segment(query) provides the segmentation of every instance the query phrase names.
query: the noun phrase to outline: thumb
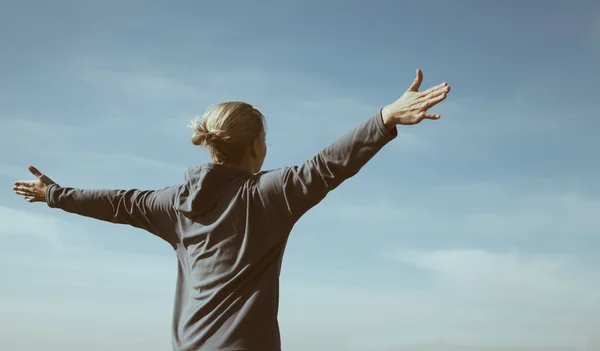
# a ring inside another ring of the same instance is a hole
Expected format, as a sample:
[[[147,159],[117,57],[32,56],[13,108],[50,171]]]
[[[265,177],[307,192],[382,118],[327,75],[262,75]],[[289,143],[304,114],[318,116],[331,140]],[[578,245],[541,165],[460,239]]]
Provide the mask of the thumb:
[[[419,89],[423,79],[423,74],[421,70],[417,68],[416,77],[412,84],[408,90],[409,91],[417,92]]]
[[[39,179],[40,179],[44,176],[38,169],[33,166],[29,166],[28,168],[31,173]]]
[[[54,181],[45,175],[41,173],[38,169],[33,166],[29,166],[28,168],[30,172],[40,180],[43,184],[48,185],[52,184],[55,182]]]

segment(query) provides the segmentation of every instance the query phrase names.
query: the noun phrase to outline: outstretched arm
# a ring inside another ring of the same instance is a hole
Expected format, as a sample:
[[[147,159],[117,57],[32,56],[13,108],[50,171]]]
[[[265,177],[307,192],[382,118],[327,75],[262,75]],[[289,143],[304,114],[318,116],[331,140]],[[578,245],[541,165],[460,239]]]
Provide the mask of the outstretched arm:
[[[13,188],[17,194],[25,196],[25,200],[29,202],[46,202],[50,208],[59,208],[68,212],[113,223],[130,225],[150,232],[162,238],[173,245],[176,241],[177,237],[174,230],[176,215],[172,204],[177,190],[176,186],[166,188],[158,190],[103,190],[64,188],[60,186],[32,166],[28,169],[39,179],[35,181],[17,181]]]
[[[376,114],[327,146],[313,158],[297,166],[283,168],[266,173],[261,176],[258,183],[264,203],[273,203],[278,208],[283,210],[282,214],[293,223],[312,207],[318,203],[331,191],[338,187],[342,182],[356,174],[376,153],[397,136],[396,125],[415,125],[426,119],[436,120],[441,117],[437,114],[428,113],[429,109],[445,99],[451,88],[445,82],[422,92],[418,92],[423,79],[422,70],[417,70],[416,78],[410,87],[398,100],[382,109]]]
[[[335,189],[345,181],[353,176],[389,142],[397,136],[397,131],[395,127],[391,128],[385,125],[380,111],[364,122],[360,124],[324,148],[314,157],[298,165],[280,168],[263,174],[258,178],[258,185],[264,203],[270,203],[283,221],[292,226],[299,218],[325,198],[327,194]]]

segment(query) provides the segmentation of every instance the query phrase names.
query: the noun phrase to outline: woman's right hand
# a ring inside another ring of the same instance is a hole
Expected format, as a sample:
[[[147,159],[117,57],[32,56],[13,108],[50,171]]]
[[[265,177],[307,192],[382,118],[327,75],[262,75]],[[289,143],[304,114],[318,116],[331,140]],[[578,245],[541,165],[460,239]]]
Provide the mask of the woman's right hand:
[[[416,78],[408,90],[397,100],[393,103],[385,107],[382,111],[382,118],[385,125],[391,128],[397,125],[412,125],[417,124],[424,119],[429,119],[436,120],[440,118],[440,114],[433,114],[428,112],[429,109],[445,99],[450,90],[449,84],[445,83],[440,84],[422,92],[418,92],[423,79],[423,72],[418,68]]]
[[[13,189],[16,193],[16,194],[24,196],[26,201],[31,203],[36,202],[46,202],[46,190],[48,186],[55,183],[50,178],[43,174],[33,166],[29,166],[28,169],[33,175],[37,177],[37,180],[27,181],[18,181],[14,183]]]

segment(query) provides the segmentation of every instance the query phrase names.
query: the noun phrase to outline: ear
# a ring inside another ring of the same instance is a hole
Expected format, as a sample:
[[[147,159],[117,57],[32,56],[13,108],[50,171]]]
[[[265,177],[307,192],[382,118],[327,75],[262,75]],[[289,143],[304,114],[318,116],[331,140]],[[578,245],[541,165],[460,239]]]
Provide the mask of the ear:
[[[258,137],[253,140],[251,150],[250,149],[252,158],[257,158],[260,152],[260,137]]]

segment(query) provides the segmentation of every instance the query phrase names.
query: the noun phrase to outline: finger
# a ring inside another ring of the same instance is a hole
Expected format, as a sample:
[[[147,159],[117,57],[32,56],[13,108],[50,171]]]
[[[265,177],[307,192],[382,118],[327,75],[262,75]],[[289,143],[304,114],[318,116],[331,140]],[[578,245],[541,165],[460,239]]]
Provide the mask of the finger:
[[[36,181],[17,181],[14,183],[14,187],[34,187]]]
[[[30,203],[41,202],[46,201],[42,199],[37,197],[26,197],[25,200]]]
[[[21,195],[25,195],[29,194],[33,195],[40,194],[40,192],[32,190],[33,189],[16,188],[18,189],[13,189],[15,192]]]
[[[442,95],[447,94],[447,90],[446,92],[445,89],[436,89],[438,90],[434,90],[429,93],[425,95],[423,95],[417,98],[417,101],[423,102],[424,101],[429,101],[437,98]]]
[[[426,96],[435,93],[441,93],[443,92],[448,93],[450,90],[450,86],[446,83],[445,82],[430,88],[426,90],[421,93],[422,96]]]
[[[443,94],[438,96],[427,100],[424,104],[425,110],[427,110],[445,99],[446,98],[446,94],[445,93]]]
[[[20,191],[16,191],[14,192],[18,195],[25,196],[30,196],[35,197],[36,195],[35,193],[28,191],[22,191],[18,190]]]
[[[412,84],[408,90],[409,91],[417,92],[419,89],[423,79],[423,74],[421,70],[417,68],[416,77]]]
[[[423,118],[426,119],[436,120],[440,119],[441,116],[438,114],[425,113],[424,115],[423,113]]]
[[[30,192],[34,192],[34,188],[22,187],[13,187],[13,190],[16,191]]]

